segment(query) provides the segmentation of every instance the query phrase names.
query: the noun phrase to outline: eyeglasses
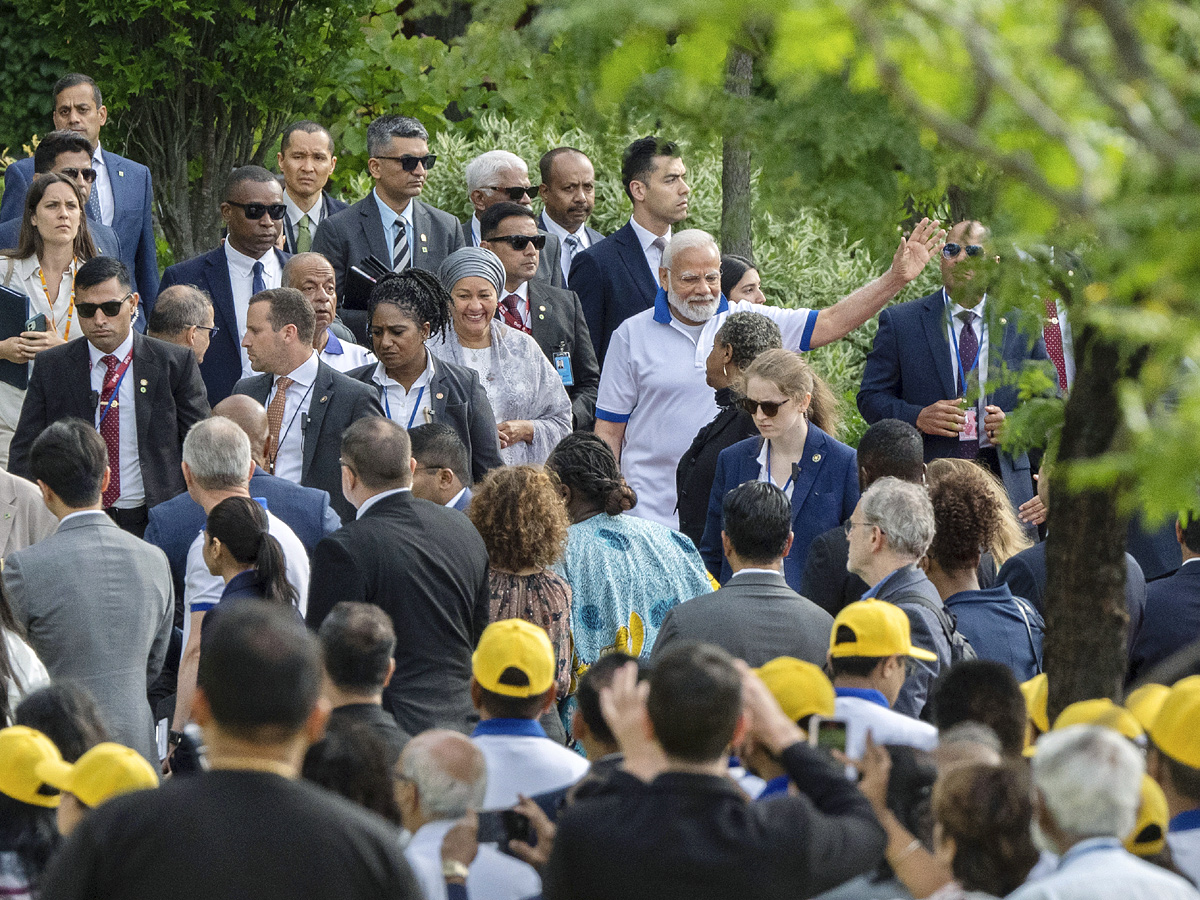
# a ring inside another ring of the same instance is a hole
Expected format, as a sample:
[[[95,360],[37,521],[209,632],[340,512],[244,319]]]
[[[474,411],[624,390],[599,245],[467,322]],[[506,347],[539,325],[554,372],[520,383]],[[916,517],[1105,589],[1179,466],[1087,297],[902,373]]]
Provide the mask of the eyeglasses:
[[[709,288],[719,288],[721,280],[719,271],[702,274],[686,273],[678,276],[677,280],[686,287],[690,288],[698,286],[702,279]]]
[[[865,522],[855,522],[852,518],[847,520],[844,526],[844,530],[847,537],[849,537],[852,531],[855,526],[868,527],[879,527],[873,523]]]
[[[947,259],[952,259],[956,257],[965,249],[967,255],[970,257],[981,255],[984,251],[983,245],[966,245],[965,247],[956,243],[946,243],[942,249],[943,256]]]
[[[497,186],[487,186],[487,190],[504,194],[511,200],[518,203],[523,197],[528,196],[532,199],[538,189],[533,186],[515,186],[506,188]]]
[[[543,233],[535,236],[519,235],[506,235],[487,238],[488,242],[502,242],[507,244],[517,251],[524,251],[531,243],[536,249],[541,250],[545,247],[547,237]]]
[[[98,304],[79,302],[75,304],[75,310],[81,318],[90,319],[94,317],[98,311],[102,311],[106,317],[113,317],[119,314],[125,302],[133,297],[133,293],[131,292],[119,300],[102,302]]]
[[[761,407],[763,414],[770,419],[776,416],[779,411],[780,407],[791,401],[791,398],[776,402],[770,401],[758,401],[748,398],[744,398],[739,401],[742,409],[752,416],[757,415],[757,410]]]
[[[98,175],[96,168],[89,168],[63,167],[58,173],[70,179],[74,180],[80,177],[89,184],[95,182]]]
[[[230,205],[242,209],[246,218],[250,220],[260,220],[265,214],[269,214],[270,218],[275,221],[281,220],[285,215],[287,211],[286,205],[282,203],[269,205],[258,203],[251,203],[245,204],[232,201],[227,201]]]
[[[424,167],[427,171],[433,168],[437,160],[437,156],[433,154],[428,154],[424,156],[418,156],[406,155],[397,157],[393,156],[377,156],[376,159],[395,161],[399,163],[406,172],[414,172],[419,165]]]
[[[208,331],[210,338],[220,332],[219,326],[211,326],[195,325],[196,329]]]

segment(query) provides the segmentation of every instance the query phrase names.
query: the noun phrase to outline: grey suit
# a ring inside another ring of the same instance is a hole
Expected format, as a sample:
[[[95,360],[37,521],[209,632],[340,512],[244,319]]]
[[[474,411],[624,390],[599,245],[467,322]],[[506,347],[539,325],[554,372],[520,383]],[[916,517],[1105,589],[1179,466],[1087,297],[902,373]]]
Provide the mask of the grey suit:
[[[362,417],[373,415],[383,417],[384,413],[374,390],[321,362],[312,389],[307,419],[302,423],[303,445],[301,485],[325,490],[330,495],[330,505],[337,511],[343,522],[352,521],[356,511],[342,494],[341,483],[340,446],[342,434],[351,423]],[[235,385],[233,393],[247,395],[266,406],[275,375],[263,374],[242,379]]]
[[[54,535],[7,558],[2,579],[18,622],[26,629],[30,644],[55,680],[70,678],[82,684],[94,696],[112,740],[136,749],[155,766],[158,761],[148,689],[162,669],[173,627],[173,590],[170,568],[163,551],[121,530],[103,512],[95,511],[64,518]]]
[[[754,668],[780,656],[791,656],[823,667],[826,660],[833,620],[829,614],[789,588],[782,575],[753,572],[734,576],[719,590],[675,606],[666,614],[649,659],[652,666],[671,646],[680,642],[693,640],[716,644]]]
[[[556,263],[560,259],[561,245],[557,237],[544,231],[539,227],[539,232],[547,237],[546,246],[540,251],[538,268],[532,280],[549,284],[554,287],[565,288],[565,280],[560,266]],[[473,219],[469,218],[461,224],[465,246],[477,246],[473,229]]]
[[[362,200],[322,221],[313,238],[312,251],[323,254],[334,268],[340,300],[344,299],[349,269],[372,255],[385,264],[391,263],[391,241],[384,233],[377,202],[373,192]],[[412,251],[412,267],[436,273],[446,256],[464,246],[461,228],[454,216],[414,198],[412,204],[414,238],[410,243]]]

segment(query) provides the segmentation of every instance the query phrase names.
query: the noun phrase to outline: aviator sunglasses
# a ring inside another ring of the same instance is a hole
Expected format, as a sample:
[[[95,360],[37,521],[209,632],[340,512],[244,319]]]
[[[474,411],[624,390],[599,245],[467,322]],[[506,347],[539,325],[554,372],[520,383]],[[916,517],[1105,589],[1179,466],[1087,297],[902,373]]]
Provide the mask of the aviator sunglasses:
[[[965,247],[956,243],[946,243],[942,249],[943,256],[947,259],[952,259],[958,256],[960,252],[965,249],[966,253],[969,257],[974,257],[983,253],[984,249],[982,245],[966,245]]]

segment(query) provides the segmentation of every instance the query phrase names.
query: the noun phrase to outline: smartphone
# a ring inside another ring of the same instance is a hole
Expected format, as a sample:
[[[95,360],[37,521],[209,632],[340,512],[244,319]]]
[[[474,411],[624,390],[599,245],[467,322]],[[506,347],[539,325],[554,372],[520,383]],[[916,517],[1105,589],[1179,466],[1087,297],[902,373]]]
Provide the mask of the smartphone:
[[[48,330],[47,325],[47,319],[45,314],[39,314],[26,321],[24,329],[27,332],[45,332]]]
[[[847,745],[847,722],[841,719],[833,718],[825,718],[815,715],[810,719],[809,732],[809,742],[810,746],[830,752],[834,750],[845,753]]]
[[[518,841],[529,844],[533,844],[533,830],[529,817],[512,809],[501,810],[500,816],[506,842]]]

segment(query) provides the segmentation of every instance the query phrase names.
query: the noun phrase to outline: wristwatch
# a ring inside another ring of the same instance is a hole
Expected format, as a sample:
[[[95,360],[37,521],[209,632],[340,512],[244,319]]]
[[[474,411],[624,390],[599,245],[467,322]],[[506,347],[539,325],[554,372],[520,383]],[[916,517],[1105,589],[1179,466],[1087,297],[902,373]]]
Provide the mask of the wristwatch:
[[[456,878],[466,880],[469,870],[468,866],[459,860],[447,859],[443,859],[442,864],[442,871],[443,877],[447,879]]]
[[[168,730],[168,744],[171,746],[176,746],[181,743],[185,735],[182,731]]]

